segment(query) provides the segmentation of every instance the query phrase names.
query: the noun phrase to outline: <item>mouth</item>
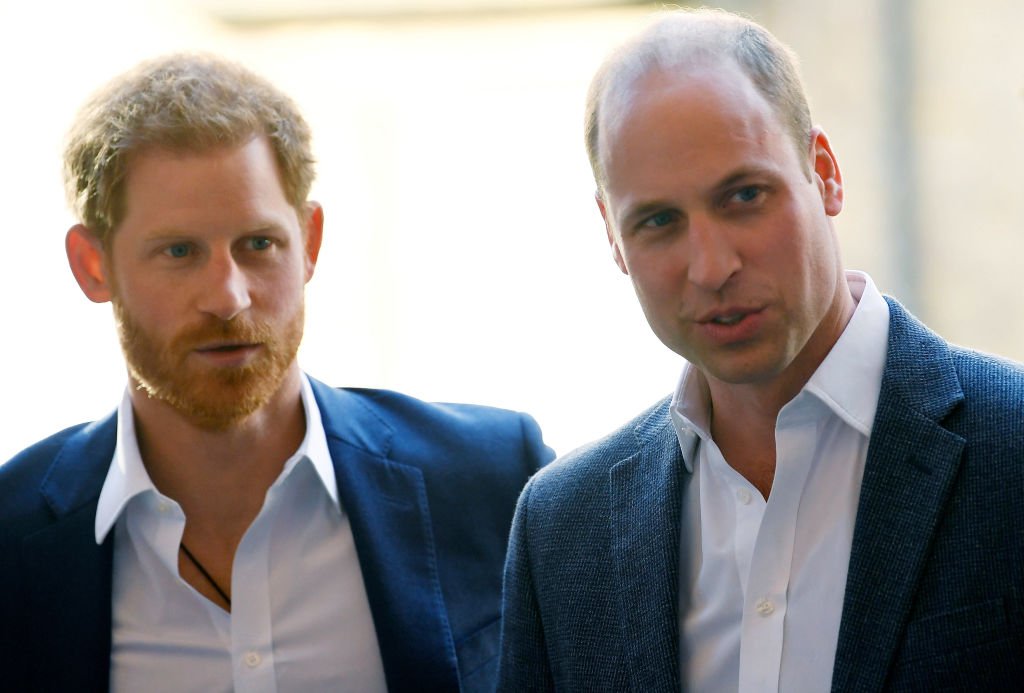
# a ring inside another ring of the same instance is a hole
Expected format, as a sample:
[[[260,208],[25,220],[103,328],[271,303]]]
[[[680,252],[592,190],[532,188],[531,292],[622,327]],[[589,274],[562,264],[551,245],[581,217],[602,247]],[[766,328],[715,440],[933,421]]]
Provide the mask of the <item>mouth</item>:
[[[724,325],[734,325],[741,321],[749,313],[733,313],[735,314],[730,314],[714,317],[707,321],[713,324]]]
[[[195,348],[197,352],[204,353],[233,353],[239,351],[258,347],[258,344],[250,343],[219,343],[215,344],[210,344]]]
[[[702,315],[695,321],[701,334],[712,343],[722,346],[734,345],[740,343],[744,343],[756,337],[764,326],[765,320],[765,311],[763,307],[747,308],[728,307],[724,309],[709,311]]]
[[[193,353],[208,364],[217,367],[236,367],[251,363],[256,357],[262,347],[259,343],[232,343],[216,343],[208,344],[195,348]]]
[[[736,325],[749,316],[758,314],[762,312],[762,308],[730,308],[708,311],[698,317],[695,321],[700,324],[704,324],[728,326]]]

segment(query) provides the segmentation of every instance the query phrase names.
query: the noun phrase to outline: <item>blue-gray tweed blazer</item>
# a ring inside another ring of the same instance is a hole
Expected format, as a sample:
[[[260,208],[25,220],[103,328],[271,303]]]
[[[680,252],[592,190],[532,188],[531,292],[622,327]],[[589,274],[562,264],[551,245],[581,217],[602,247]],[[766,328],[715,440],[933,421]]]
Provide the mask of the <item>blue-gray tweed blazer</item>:
[[[889,298],[891,315],[888,353],[858,508],[832,683],[832,691],[1024,691],[1024,367],[949,345]],[[683,486],[688,481],[665,399],[613,435],[570,454],[533,478],[520,497],[506,567],[499,691],[679,691],[678,574]]]

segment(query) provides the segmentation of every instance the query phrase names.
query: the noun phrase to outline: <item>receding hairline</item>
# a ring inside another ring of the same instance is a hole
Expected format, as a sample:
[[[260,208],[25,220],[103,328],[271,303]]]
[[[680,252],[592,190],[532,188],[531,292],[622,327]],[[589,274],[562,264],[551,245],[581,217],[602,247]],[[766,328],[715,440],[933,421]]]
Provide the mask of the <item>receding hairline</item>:
[[[585,119],[585,144],[600,196],[606,183],[602,153],[607,142],[606,131],[629,112],[629,96],[653,73],[678,74],[682,77],[697,70],[731,64],[749,79],[754,88],[765,100],[801,155],[809,141],[811,123],[807,98],[800,78],[797,56],[766,29],[746,17],[715,9],[681,9],[658,13],[647,27],[612,52],[597,71],[588,90]]]

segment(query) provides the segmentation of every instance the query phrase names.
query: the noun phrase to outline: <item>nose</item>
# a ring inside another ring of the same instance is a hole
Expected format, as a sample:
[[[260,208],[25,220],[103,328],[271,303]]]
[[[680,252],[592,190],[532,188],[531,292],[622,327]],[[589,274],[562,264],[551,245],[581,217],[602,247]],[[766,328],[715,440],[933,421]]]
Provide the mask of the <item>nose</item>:
[[[730,278],[738,272],[742,264],[728,229],[723,228],[720,224],[709,223],[705,221],[691,219],[687,234],[688,239],[687,250],[689,257],[687,277],[691,283],[709,291],[719,291],[727,284]]]
[[[200,287],[199,310],[223,320],[230,320],[251,306],[248,277],[230,252],[219,252],[212,254],[202,275],[202,283]]]

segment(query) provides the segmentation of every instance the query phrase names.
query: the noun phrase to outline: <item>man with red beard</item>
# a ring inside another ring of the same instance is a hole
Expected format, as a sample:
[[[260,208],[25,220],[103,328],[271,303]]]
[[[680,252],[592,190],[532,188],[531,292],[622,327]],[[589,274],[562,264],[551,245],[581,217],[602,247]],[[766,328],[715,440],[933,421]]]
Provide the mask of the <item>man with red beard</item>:
[[[308,127],[287,96],[243,68],[214,58],[180,55],[148,62],[110,83],[85,106],[72,130],[65,154],[65,181],[78,219],[65,238],[70,268],[91,301],[112,302],[130,381],[117,412],[101,421],[68,429],[33,446],[0,468],[0,552],[8,569],[0,574],[0,669],[10,690],[138,691],[484,690],[493,687],[498,649],[501,567],[516,496],[530,474],[552,457],[529,416],[484,407],[427,404],[393,392],[332,389],[303,374],[295,360],[303,329],[304,288],[315,268],[323,230],[323,210],[306,198],[314,175]]]

